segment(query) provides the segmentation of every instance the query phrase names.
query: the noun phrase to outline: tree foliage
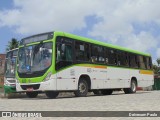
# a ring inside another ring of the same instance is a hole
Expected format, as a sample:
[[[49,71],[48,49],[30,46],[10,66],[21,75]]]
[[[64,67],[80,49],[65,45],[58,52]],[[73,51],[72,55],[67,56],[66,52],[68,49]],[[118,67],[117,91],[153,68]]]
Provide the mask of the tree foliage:
[[[10,42],[9,40],[7,47],[6,46],[6,51],[12,50],[13,49],[18,48],[19,42],[17,39],[13,38],[12,38]]]
[[[159,67],[160,64],[160,58],[159,58],[156,60]]]

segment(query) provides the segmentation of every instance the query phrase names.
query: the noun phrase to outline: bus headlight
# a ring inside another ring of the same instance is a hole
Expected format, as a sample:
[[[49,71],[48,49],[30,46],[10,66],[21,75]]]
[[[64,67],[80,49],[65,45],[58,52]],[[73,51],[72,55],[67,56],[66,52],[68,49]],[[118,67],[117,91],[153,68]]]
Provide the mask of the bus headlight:
[[[48,81],[50,78],[52,74],[53,73],[49,72],[45,79],[44,80],[44,81]]]
[[[4,85],[7,85],[8,87],[9,84],[6,78],[4,78]]]

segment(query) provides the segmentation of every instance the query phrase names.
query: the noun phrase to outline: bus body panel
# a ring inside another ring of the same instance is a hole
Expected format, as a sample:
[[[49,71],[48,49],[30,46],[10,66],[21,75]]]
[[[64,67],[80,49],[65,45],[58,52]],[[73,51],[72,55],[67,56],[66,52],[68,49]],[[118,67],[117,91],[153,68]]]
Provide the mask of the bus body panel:
[[[51,79],[47,81],[36,83],[30,83],[20,84],[23,85],[29,85],[40,84],[40,88],[34,91],[46,91],[50,90],[57,91],[73,91],[79,89],[77,88],[80,76],[84,75],[88,75],[90,77],[91,83],[91,89],[110,89],[125,88],[129,88],[132,77],[135,77],[137,80],[138,87],[147,87],[153,84],[153,75],[145,75],[144,79],[142,79],[143,74],[139,74],[140,70],[130,69],[125,69],[121,70],[120,68],[107,67],[107,69],[98,68],[96,64],[95,67],[96,68],[90,67],[88,67],[76,65],[71,67],[70,67],[60,71],[52,76]],[[18,82],[17,89],[17,90],[22,91],[26,91],[28,90],[23,90],[20,86],[20,85]],[[53,76],[56,76],[56,78],[54,77]],[[130,74],[127,73],[130,72]]]

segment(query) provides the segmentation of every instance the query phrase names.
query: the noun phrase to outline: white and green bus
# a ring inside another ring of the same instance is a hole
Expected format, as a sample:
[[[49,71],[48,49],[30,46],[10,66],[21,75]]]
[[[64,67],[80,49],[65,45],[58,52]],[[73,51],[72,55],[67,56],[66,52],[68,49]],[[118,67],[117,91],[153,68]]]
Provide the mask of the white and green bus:
[[[113,45],[90,39],[62,32],[49,32],[28,37],[21,40],[18,53],[18,61],[16,79],[17,79],[16,86],[16,90],[20,92],[26,92],[27,96],[31,98],[36,97],[39,92],[44,92],[48,98],[54,98],[58,96],[59,92],[70,91],[75,93],[75,96],[81,97],[86,96],[88,92],[92,91],[96,94],[100,92],[104,95],[108,95],[112,94],[113,90],[119,89],[123,89],[125,93],[135,93],[137,87],[146,87],[154,84],[152,67],[151,56],[152,55]]]
[[[5,94],[16,92],[16,82],[15,75],[16,63],[18,48],[14,49],[13,49],[7,52],[6,55],[5,64],[5,68],[4,83],[4,90]]]

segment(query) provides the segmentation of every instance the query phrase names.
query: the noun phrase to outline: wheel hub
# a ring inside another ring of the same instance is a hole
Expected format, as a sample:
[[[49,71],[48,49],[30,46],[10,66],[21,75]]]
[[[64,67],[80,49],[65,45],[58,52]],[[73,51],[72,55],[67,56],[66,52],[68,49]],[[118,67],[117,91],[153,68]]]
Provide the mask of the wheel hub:
[[[136,86],[135,83],[132,83],[132,90],[135,91],[136,90]]]
[[[80,83],[79,87],[79,91],[82,93],[86,91],[86,87],[84,83]]]

